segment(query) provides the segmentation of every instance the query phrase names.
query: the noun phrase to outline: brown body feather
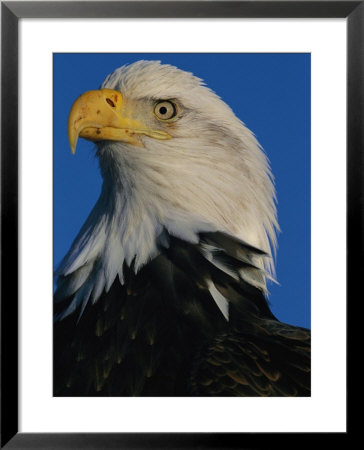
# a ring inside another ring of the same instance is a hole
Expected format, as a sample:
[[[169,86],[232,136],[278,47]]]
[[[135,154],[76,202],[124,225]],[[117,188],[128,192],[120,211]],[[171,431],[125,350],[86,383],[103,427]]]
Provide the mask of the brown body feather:
[[[222,233],[205,233],[200,235],[200,243],[193,244],[164,235],[159,255],[135,275],[133,268],[124,267],[125,285],[116,280],[108,293],[104,292],[96,304],[88,304],[80,318],[79,310],[54,324],[54,395],[59,396],[310,396],[310,330],[284,324],[275,319],[262,292],[242,279],[237,279],[205,258],[202,249],[207,242],[217,248],[216,254],[230,271],[238,274],[242,267],[250,266],[251,257],[257,250]],[[229,322],[224,318],[207,288],[206,279],[210,279],[229,302]],[[72,297],[55,306],[55,316],[72,301]]]

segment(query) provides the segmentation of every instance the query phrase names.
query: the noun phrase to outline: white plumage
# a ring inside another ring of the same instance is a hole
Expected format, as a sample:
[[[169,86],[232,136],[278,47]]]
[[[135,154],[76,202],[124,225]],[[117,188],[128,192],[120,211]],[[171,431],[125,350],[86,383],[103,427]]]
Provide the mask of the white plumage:
[[[274,188],[267,158],[250,130],[237,118],[229,107],[198,78],[172,66],[153,61],[140,61],[131,65],[121,67],[108,76],[101,87],[122,92],[125,109],[136,119],[141,120],[148,126],[154,127],[157,120],[152,111],[155,100],[172,99],[180,106],[178,120],[157,125],[172,137],[167,140],[160,140],[147,136],[140,136],[143,147],[137,147],[123,142],[103,141],[98,144],[97,154],[104,182],[100,197],[56,273],[62,280],[55,298],[60,301],[76,293],[70,305],[58,318],[66,317],[80,305],[84,309],[88,301],[96,302],[104,290],[108,291],[117,276],[123,284],[123,263],[130,265],[133,260],[136,272],[158,254],[157,239],[162,242],[164,228],[172,235],[190,242],[198,242],[197,233],[203,231],[223,231],[233,235],[271,255],[275,252],[277,223]],[[254,264],[265,269],[267,276],[274,276],[273,258],[255,256]],[[265,291],[265,276],[260,281],[246,270],[240,275],[261,289]],[[210,291],[224,316],[228,317],[227,305],[223,304],[212,284]],[[206,247],[206,257],[212,260],[211,251]]]

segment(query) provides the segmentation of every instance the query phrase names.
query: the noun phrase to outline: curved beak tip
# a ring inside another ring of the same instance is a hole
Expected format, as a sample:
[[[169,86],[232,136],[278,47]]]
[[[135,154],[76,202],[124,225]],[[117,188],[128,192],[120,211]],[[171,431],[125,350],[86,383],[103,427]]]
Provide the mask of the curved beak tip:
[[[78,139],[78,132],[77,134],[76,130],[71,130],[73,129],[69,127],[68,139],[72,154],[75,154],[76,150],[77,143]]]

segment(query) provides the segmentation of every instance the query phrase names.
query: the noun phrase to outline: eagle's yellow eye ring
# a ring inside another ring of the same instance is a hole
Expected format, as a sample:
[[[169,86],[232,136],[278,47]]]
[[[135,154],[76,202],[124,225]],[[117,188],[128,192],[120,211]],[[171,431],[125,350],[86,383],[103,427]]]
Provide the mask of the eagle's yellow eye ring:
[[[177,105],[173,101],[167,100],[162,100],[157,102],[154,106],[154,114],[159,120],[164,122],[173,120],[177,117],[178,113],[178,109]]]

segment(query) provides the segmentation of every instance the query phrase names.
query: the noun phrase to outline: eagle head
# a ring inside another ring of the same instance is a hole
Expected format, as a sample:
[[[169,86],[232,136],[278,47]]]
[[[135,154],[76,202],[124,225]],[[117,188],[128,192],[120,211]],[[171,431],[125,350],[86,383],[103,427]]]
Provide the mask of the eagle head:
[[[156,61],[140,61],[116,70],[107,77],[99,90],[85,92],[75,101],[69,116],[68,131],[71,148],[75,153],[78,137],[94,141],[103,181],[100,197],[55,274],[63,279],[56,296],[60,299],[76,293],[68,314],[81,303],[85,304],[91,298],[94,303],[104,290],[108,290],[117,276],[123,284],[123,264],[133,265],[135,272],[158,254],[165,230],[171,235],[190,242],[198,242],[198,233],[206,231],[222,231],[235,236],[270,255],[275,252],[277,223],[274,186],[268,160],[253,134],[225,103],[195,75]],[[262,257],[254,262],[269,274],[274,270],[272,259]]]

